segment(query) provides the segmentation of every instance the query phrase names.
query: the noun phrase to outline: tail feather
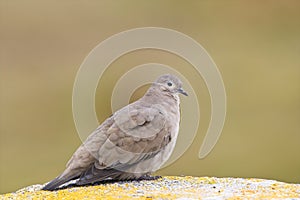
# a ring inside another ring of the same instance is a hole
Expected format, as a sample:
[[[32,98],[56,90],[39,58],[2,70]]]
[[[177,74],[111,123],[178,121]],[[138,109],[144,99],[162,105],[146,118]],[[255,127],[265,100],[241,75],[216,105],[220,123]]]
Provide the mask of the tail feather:
[[[64,177],[60,177],[60,176],[56,178],[47,184],[41,189],[43,190],[52,191],[58,189],[58,187],[65,183],[69,182],[71,180],[78,178],[78,176]]]
[[[93,165],[81,175],[79,179],[76,183],[76,185],[80,185],[94,184],[92,183],[103,181],[108,178],[112,179],[116,179],[116,178],[121,172],[112,168],[104,169],[98,169]]]

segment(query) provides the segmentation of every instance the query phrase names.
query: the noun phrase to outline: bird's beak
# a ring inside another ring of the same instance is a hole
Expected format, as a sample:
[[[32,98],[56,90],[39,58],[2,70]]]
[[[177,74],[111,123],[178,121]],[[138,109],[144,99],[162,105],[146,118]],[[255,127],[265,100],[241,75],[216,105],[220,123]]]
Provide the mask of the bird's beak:
[[[188,96],[188,93],[181,88],[177,90],[177,92],[182,94],[186,96]]]

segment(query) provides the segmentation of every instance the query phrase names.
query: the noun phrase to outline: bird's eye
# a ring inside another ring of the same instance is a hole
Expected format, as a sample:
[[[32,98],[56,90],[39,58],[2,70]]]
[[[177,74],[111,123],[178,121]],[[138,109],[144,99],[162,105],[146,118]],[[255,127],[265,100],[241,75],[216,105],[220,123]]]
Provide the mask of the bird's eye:
[[[171,82],[168,82],[167,84],[170,88],[173,84]]]

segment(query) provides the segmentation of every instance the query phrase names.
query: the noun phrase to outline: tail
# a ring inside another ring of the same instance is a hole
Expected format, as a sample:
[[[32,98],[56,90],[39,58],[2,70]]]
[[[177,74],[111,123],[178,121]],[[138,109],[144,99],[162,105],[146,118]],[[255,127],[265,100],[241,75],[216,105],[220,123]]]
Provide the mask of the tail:
[[[57,189],[58,189],[58,187],[65,183],[69,182],[71,180],[75,179],[79,177],[78,175],[74,176],[68,177],[63,177],[59,176],[47,184],[42,188],[42,190],[53,191]]]

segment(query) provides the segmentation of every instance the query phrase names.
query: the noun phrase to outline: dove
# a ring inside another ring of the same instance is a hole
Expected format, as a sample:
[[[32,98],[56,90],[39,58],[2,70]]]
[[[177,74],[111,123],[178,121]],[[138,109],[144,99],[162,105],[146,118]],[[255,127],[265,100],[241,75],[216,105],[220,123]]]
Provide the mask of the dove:
[[[188,95],[182,88],[182,83],[179,78],[171,74],[167,74],[161,76],[152,84],[143,97],[117,111],[94,130],[83,143],[75,152],[69,160],[63,173],[45,185],[42,189],[50,191],[58,189],[67,184],[72,180],[76,181],[75,185],[80,186],[108,180],[120,181],[133,180],[141,180],[145,179],[150,180],[154,179],[151,174],[159,169],[169,158],[175,146],[179,130],[180,118],[180,101],[179,94]]]

